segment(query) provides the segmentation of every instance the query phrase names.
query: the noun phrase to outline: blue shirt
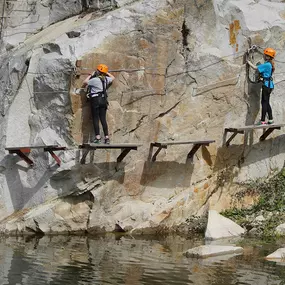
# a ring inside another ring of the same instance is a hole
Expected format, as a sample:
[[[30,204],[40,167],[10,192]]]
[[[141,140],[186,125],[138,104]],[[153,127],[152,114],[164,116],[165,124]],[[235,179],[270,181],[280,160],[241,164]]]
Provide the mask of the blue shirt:
[[[270,79],[272,75],[272,66],[270,62],[266,62],[263,64],[261,64],[257,66],[257,68],[262,77],[265,78],[263,82],[263,84],[267,87],[274,88],[274,84],[272,79],[271,81]]]

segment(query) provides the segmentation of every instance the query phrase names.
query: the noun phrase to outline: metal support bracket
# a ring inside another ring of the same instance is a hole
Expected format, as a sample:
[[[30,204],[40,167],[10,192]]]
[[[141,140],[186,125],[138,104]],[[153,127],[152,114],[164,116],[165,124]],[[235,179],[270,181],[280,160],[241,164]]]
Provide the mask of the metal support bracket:
[[[28,164],[33,167],[34,163],[28,156],[32,149],[44,149],[44,152],[49,152],[52,157],[56,160],[58,166],[62,165],[61,164],[60,158],[54,153],[54,151],[63,150],[67,149],[65,148],[67,147],[57,146],[51,146],[47,147],[41,146],[32,146],[28,147],[16,148],[9,149],[9,153],[12,154],[16,154]]]
[[[150,161],[155,162],[157,157],[157,156],[162,149],[167,149],[168,145],[191,144],[193,144],[192,148],[187,155],[187,157],[186,161],[190,159],[191,160],[192,160],[195,154],[199,149],[202,146],[209,146],[210,142],[214,142],[212,141],[200,141],[194,142],[196,141],[192,141],[190,142],[180,142],[172,143],[174,142],[168,143],[161,143],[157,142],[153,143],[150,144],[150,148],[149,152],[148,161]],[[157,149],[155,153],[153,155],[153,148],[156,147],[157,147]]]
[[[84,149],[83,152],[82,157],[80,161],[80,164],[85,164],[86,160],[86,158],[90,150],[88,149]]]
[[[235,138],[237,134],[244,134],[244,131],[234,130],[229,129],[225,129],[224,139],[225,143],[226,146],[228,147],[233,139]],[[227,133],[229,132],[233,133],[232,134],[227,141]]]
[[[123,144],[115,145],[106,145],[92,146],[88,144],[84,145],[83,145],[79,148],[83,149],[82,158],[80,159],[80,163],[83,164],[87,163],[86,162],[86,158],[89,152],[92,150],[94,151],[98,149],[121,149],[121,153],[120,154],[117,158],[117,163],[119,163],[123,161],[123,160],[131,150],[137,150],[137,146],[136,145],[128,146],[124,146]]]
[[[65,147],[57,146],[59,147],[50,148],[50,147],[48,148],[44,148],[45,153],[46,151],[50,153],[50,155],[54,158],[57,163],[58,167],[59,166],[61,165],[61,161],[59,157],[53,152],[55,151],[64,150],[67,148]]]
[[[167,149],[167,146],[166,145],[162,145],[158,143],[151,143],[150,148],[148,160],[154,162],[156,161],[156,158],[159,153],[162,149]],[[155,155],[152,155],[153,151],[153,148],[156,147],[158,148],[154,154]]]
[[[187,156],[187,160],[192,160],[195,154],[202,145],[202,144],[195,144],[194,144],[192,148],[188,154]],[[208,146],[210,144],[203,144],[204,145]]]
[[[263,129],[263,133],[258,140],[263,141],[275,130],[280,130],[283,125],[284,127],[284,124],[278,124],[280,125],[276,125],[254,126],[255,125],[250,126],[246,126],[243,128],[227,128],[225,129],[224,134],[223,144],[227,146],[228,147],[229,146],[231,141],[234,139],[237,134],[244,134],[246,137],[248,132],[249,132],[256,129]],[[228,132],[232,133],[232,134],[227,141],[227,134]],[[246,146],[247,141],[247,137],[245,139],[244,137],[244,143]]]
[[[31,166],[35,165],[34,164],[34,162],[25,154],[29,154],[30,153],[30,149],[26,148],[22,148],[24,149],[15,150],[11,150],[8,152],[12,154],[14,153],[16,154],[28,164]]]
[[[59,166],[61,165],[61,161],[57,155],[51,150],[46,150],[44,151],[48,151],[53,158],[54,158],[57,163],[58,167]]]
[[[121,153],[117,158],[117,163],[123,162],[122,161],[126,156],[132,149],[130,148],[124,148],[126,149],[121,149]]]
[[[282,128],[278,127],[272,127],[274,128],[269,128],[265,130],[263,134],[260,138],[260,141],[263,141],[276,129],[280,130]]]

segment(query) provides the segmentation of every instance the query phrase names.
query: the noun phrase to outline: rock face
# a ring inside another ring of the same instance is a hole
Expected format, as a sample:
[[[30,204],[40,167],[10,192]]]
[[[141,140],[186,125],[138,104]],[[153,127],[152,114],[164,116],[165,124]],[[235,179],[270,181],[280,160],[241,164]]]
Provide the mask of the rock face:
[[[86,194],[76,198],[62,199],[45,204],[35,208],[28,212],[23,214],[18,217],[14,217],[6,223],[5,227],[1,229],[3,233],[15,235],[28,234],[64,234],[78,232],[84,233],[86,230],[89,216],[92,205],[92,202],[88,199],[90,195]]]
[[[277,1],[235,1],[209,0],[191,1],[184,0],[170,1],[158,0],[120,1],[97,1],[31,1],[15,3],[10,1],[2,12],[5,17],[2,23],[2,52],[0,60],[1,119],[0,212],[6,225],[9,216],[17,211],[27,211],[47,202],[55,201],[88,192],[92,196],[88,220],[74,226],[77,231],[84,226],[91,232],[121,229],[140,233],[171,228],[184,222],[193,215],[199,216],[206,214],[208,209],[222,210],[233,205],[239,206],[251,204],[254,198],[249,195],[239,202],[231,196],[242,189],[242,182],[272,175],[272,169],[280,169],[283,165],[284,146],[282,133],[275,131],[267,141],[259,142],[262,130],[256,130],[250,134],[248,145],[243,146],[243,137],[239,134],[227,148],[223,144],[224,127],[237,127],[253,124],[259,117],[259,98],[260,86],[247,83],[243,56],[249,46],[248,41],[262,47],[271,46],[277,49],[276,73],[275,77],[276,85],[272,99],[275,122],[284,122],[283,74],[285,67],[279,60],[284,58],[284,3]],[[82,74],[95,69],[98,63],[106,63],[117,78],[109,92],[108,120],[112,143],[142,143],[138,151],[132,151],[119,166],[116,162],[120,150],[97,150],[88,157],[84,166],[79,163],[82,153],[76,145],[89,141],[93,135],[89,106],[81,86],[86,75]],[[4,151],[4,147],[31,145],[53,144],[66,145],[70,149],[58,153],[62,163],[60,169],[46,152],[32,151],[30,155],[36,165],[30,168],[16,156],[9,155]],[[185,160],[193,145],[170,146],[160,152],[155,163],[148,162],[150,141],[182,141],[212,139],[216,142],[207,147],[201,147],[190,162]],[[76,60],[81,60],[81,67],[75,70]],[[40,229],[50,229],[52,224],[48,223]],[[65,221],[63,227],[68,228],[72,223]],[[268,12],[261,19],[260,14],[264,9]],[[65,217],[69,221],[69,207]],[[39,217],[46,214],[37,210]],[[84,206],[84,213],[89,212],[88,208]]]
[[[208,216],[208,222],[206,231],[205,235],[206,239],[210,239],[214,240],[216,239],[232,237],[239,236],[245,233],[245,230],[237,224],[229,219],[219,214],[215,211],[214,210],[210,210]]]

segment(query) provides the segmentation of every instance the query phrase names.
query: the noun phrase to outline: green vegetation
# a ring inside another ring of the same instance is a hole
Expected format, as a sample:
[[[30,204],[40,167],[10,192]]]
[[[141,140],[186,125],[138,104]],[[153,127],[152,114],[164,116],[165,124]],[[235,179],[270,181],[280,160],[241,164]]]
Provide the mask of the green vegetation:
[[[276,236],[275,229],[279,224],[285,223],[285,168],[280,173],[265,181],[257,181],[246,184],[243,192],[239,194],[240,197],[250,193],[259,197],[256,203],[248,209],[238,209],[236,208],[225,211],[221,214],[233,220],[249,231],[254,228],[255,230],[255,234],[265,238]],[[256,219],[256,217],[261,217],[260,219]]]

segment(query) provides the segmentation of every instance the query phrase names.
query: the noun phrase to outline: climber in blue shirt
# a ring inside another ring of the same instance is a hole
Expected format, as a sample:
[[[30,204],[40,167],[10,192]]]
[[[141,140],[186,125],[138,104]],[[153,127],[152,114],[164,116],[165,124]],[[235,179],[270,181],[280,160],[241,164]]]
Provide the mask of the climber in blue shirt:
[[[264,51],[264,57],[265,63],[257,66],[254,65],[249,61],[246,62],[254,69],[258,71],[261,77],[263,83],[262,86],[262,95],[261,102],[262,108],[261,119],[259,123],[261,125],[262,125],[266,124],[265,117],[266,119],[266,115],[268,115],[268,124],[273,124],[274,122],[273,120],[272,109],[270,105],[270,95],[273,89],[274,89],[274,85],[272,75],[275,70],[275,68],[273,60],[276,54],[275,50],[271,48],[266,48]]]

